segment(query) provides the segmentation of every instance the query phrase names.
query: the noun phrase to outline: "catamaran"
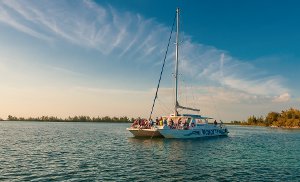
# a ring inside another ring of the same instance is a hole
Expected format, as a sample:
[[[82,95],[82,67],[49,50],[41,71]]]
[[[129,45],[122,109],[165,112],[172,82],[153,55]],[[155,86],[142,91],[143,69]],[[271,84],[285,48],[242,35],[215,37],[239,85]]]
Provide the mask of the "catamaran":
[[[174,76],[175,82],[175,96],[174,113],[167,116],[161,117],[154,125],[151,118],[156,99],[164,66],[165,62],[165,58],[160,76],[151,112],[149,121],[144,121],[146,122],[140,120],[136,122],[129,128],[127,128],[134,136],[139,137],[154,137],[177,138],[195,138],[215,136],[227,136],[229,132],[222,122],[218,123],[217,124],[216,119],[214,123],[209,123],[209,120],[214,118],[193,114],[179,114],[178,109],[188,110],[193,111],[200,112],[200,109],[193,108],[181,106],[178,101],[178,71],[179,49],[179,15],[180,11],[178,7],[176,10],[176,44],[175,61],[176,59],[175,68],[175,72]],[[173,29],[173,25],[169,40],[170,41]]]

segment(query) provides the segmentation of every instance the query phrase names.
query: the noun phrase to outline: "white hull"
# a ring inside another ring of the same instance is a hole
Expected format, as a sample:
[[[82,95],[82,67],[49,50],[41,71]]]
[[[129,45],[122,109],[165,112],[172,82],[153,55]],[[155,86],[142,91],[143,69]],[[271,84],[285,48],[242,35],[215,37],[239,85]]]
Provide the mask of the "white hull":
[[[221,127],[217,126],[204,125],[203,127],[199,127],[191,129],[184,130],[182,129],[159,129],[160,134],[164,136],[162,137],[169,138],[200,138],[204,137],[223,136],[227,136],[228,134],[228,130],[224,128],[219,128]]]
[[[163,137],[160,133],[156,128],[147,129],[131,128],[127,128],[127,130],[131,132],[135,137]]]

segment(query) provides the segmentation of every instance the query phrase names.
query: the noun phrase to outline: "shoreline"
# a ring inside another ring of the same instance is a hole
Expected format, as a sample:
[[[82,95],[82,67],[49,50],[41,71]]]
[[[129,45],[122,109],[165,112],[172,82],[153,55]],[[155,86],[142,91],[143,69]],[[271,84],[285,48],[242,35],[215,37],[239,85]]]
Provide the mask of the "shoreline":
[[[241,124],[236,124],[228,123],[230,124],[225,123],[223,124],[228,125],[243,126],[251,126],[266,127],[272,128],[285,129],[300,129],[300,126],[289,127],[287,126],[277,126],[273,125],[269,126],[257,125]]]
[[[119,117],[111,117],[107,116],[101,117],[100,116],[96,117],[84,116],[85,115],[77,116],[70,116],[65,118],[61,118],[56,116],[50,116],[30,117],[18,117],[10,115],[5,119],[0,118],[0,121],[20,121],[24,122],[28,121],[33,122],[94,122],[116,123],[128,123],[132,122],[133,118],[129,118],[125,116]]]
[[[126,122],[128,121],[48,121],[44,120],[40,121],[30,120],[0,120],[0,124],[2,122],[62,122],[69,123],[67,122],[74,123],[80,123],[78,122],[87,123],[133,123],[130,121]]]
[[[0,124],[2,122],[54,122],[52,123],[56,122],[73,123],[133,123],[130,121],[81,121],[63,120],[55,120],[57,121],[49,120],[0,120]],[[292,127],[284,126],[277,126],[273,125],[269,126],[245,124],[231,123],[223,123],[224,125],[237,126],[253,126],[264,127],[282,129],[300,129],[300,125],[299,127],[297,126]]]
[[[274,125],[268,127],[273,128],[286,129],[300,129],[300,127],[298,126],[291,127],[283,126],[272,126]]]

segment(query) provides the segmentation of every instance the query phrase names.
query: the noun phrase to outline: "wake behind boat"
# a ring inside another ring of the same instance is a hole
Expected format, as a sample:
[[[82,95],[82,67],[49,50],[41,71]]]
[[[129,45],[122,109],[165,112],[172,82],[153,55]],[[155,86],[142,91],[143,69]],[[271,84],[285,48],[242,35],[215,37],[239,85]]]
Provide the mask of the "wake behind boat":
[[[157,95],[166,58],[166,54],[163,64],[156,92],[154,99],[150,116],[150,120],[137,121],[129,128],[127,128],[134,136],[139,137],[153,137],[178,138],[198,138],[202,137],[223,136],[227,136],[229,132],[227,128],[223,124],[220,120],[219,125],[215,119],[214,123],[209,123],[208,120],[213,118],[209,117],[205,117],[200,115],[190,114],[179,114],[178,109],[189,110],[199,112],[201,110],[189,107],[181,106],[178,101],[178,68],[179,46],[179,8],[177,8],[176,13],[176,55],[175,72],[174,76],[175,80],[175,99],[174,114],[167,116],[162,117],[154,122],[151,118]],[[168,45],[169,46],[173,29],[173,25],[171,32]],[[168,47],[166,53],[167,55]]]

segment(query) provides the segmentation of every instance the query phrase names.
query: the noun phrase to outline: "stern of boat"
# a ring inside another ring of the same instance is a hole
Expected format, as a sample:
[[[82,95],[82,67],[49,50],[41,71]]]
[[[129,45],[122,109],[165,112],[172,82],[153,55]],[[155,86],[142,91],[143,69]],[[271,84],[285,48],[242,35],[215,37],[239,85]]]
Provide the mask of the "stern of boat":
[[[156,128],[147,129],[133,128],[127,128],[127,130],[131,132],[135,137],[163,137],[160,133]]]

